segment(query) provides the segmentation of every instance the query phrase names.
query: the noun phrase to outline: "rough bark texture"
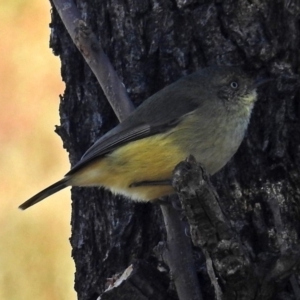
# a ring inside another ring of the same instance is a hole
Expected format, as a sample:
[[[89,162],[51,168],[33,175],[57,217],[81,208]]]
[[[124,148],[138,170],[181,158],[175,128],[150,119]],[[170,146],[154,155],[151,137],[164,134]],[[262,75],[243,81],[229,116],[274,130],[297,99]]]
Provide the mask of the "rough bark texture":
[[[300,299],[298,262],[300,218],[299,206],[300,198],[300,129],[299,80],[300,34],[299,29],[300,3],[292,0],[240,1],[228,0],[78,0],[77,4],[84,19],[96,33],[105,51],[127,88],[131,99],[138,105],[151,94],[182,76],[207,65],[245,64],[251,70],[262,70],[278,80],[274,83],[261,90],[259,100],[254,110],[246,138],[232,161],[211,180],[219,195],[218,204],[230,235],[225,237],[218,234],[213,243],[215,250],[195,241],[195,263],[198,268],[204,299],[270,299]],[[75,287],[80,300],[97,299],[105,289],[107,279],[124,270],[137,260],[156,266],[158,262],[153,250],[158,243],[166,239],[161,213],[158,206],[150,204],[136,204],[99,189],[85,188],[73,188],[72,234],[71,241],[76,268]],[[100,136],[116,125],[117,121],[98,84],[65,30],[54,9],[52,25],[51,46],[62,61],[62,76],[67,86],[60,106],[61,124],[57,129],[69,154],[72,163],[77,162],[86,149]],[[146,293],[131,299],[158,299]],[[172,284],[163,285],[168,295],[172,295]],[[224,239],[231,244],[221,244],[217,244]],[[232,264],[224,262],[232,258]]]

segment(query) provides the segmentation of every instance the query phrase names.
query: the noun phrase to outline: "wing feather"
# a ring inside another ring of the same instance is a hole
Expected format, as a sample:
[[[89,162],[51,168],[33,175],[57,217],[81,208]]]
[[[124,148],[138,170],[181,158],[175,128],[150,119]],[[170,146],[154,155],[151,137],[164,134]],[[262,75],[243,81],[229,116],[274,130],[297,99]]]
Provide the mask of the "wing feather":
[[[66,175],[71,175],[84,166],[94,160],[106,154],[111,152],[121,145],[159,133],[165,132],[173,127],[181,121],[184,116],[192,112],[201,105],[201,88],[198,93],[192,93],[188,92],[192,89],[197,91],[198,85],[197,76],[203,76],[195,73],[181,79],[175,83],[168,86],[155,94],[149,98],[139,107],[123,122],[103,136],[92,146],[88,149],[81,159]]]
[[[148,124],[143,124],[137,127],[131,127],[125,130],[119,131],[113,135],[110,134],[108,137],[104,136],[98,140],[95,144],[88,149],[81,159],[65,176],[72,174],[82,167],[95,159],[104,155],[111,152],[122,145],[137,140],[156,134],[168,131],[173,127],[177,125],[182,119],[182,117],[167,123],[161,124],[156,124],[151,126]]]

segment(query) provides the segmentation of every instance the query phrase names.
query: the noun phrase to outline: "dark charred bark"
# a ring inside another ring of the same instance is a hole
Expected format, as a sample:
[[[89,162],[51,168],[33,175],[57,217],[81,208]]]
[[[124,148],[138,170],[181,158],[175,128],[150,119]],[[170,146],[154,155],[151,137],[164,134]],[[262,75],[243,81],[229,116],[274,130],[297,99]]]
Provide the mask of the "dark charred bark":
[[[228,165],[211,179],[213,186],[204,178],[205,196],[196,201],[202,208],[199,225],[194,219],[194,210],[186,211],[187,217],[193,229],[194,255],[204,299],[300,299],[298,260],[299,256],[300,148],[300,128],[299,81],[300,3],[292,0],[272,0],[266,1],[234,0],[171,0],[78,0],[77,5],[85,22],[91,26],[136,106],[153,93],[182,76],[208,65],[245,64],[249,70],[263,73],[276,78],[275,82],[260,91],[259,100],[254,110],[247,135],[238,152]],[[74,188],[72,194],[73,204],[71,241],[76,268],[75,287],[80,300],[95,299],[105,291],[107,280],[137,261],[150,264],[149,270],[160,264],[153,250],[158,243],[167,240],[159,206],[151,204],[136,204],[101,189],[84,188]],[[115,126],[118,122],[97,81],[69,36],[54,8],[52,25],[51,47],[62,59],[62,76],[67,86],[60,106],[61,124],[57,130],[63,140],[72,164],[78,161],[86,149],[100,136]],[[194,191],[203,189],[201,174],[195,162],[191,165],[197,169],[190,181],[186,181],[182,186],[191,186]],[[166,300],[172,293],[172,284],[161,284],[166,290]],[[142,296],[131,299],[160,299],[143,292]],[[187,207],[186,201],[192,198],[188,191],[182,206]]]

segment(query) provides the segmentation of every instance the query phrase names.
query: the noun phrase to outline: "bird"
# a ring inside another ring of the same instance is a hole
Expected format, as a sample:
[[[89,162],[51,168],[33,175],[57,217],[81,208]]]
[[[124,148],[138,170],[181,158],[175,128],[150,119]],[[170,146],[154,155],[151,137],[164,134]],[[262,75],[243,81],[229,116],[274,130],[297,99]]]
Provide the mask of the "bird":
[[[69,186],[93,187],[98,186],[111,190],[114,194],[120,194],[135,201],[152,201],[175,192],[171,184],[172,172],[176,165],[190,155],[194,156],[198,162],[202,163],[211,176],[220,170],[231,158],[235,154],[243,139],[248,126],[252,110],[257,98],[257,88],[268,80],[263,79],[258,80],[238,66],[211,66],[199,70],[172,83],[148,98],[132,113],[122,122],[97,140],[85,153],[77,164],[60,180],[41,191],[19,206],[22,211],[55,193]]]

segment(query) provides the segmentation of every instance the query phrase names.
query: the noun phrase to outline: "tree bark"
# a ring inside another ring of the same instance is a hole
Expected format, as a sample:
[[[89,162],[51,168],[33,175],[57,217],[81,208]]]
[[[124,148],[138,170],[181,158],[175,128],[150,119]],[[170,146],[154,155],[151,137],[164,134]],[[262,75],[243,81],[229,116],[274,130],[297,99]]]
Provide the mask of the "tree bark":
[[[204,1],[196,0],[78,0],[77,5],[85,22],[90,25],[128,91],[130,97],[137,106],[150,95],[179,78],[207,65],[219,65],[242,64],[252,71],[266,74],[277,79],[274,83],[260,90],[259,99],[255,107],[246,138],[235,156],[226,167],[211,179],[216,191],[216,206],[207,208],[225,227],[209,228],[208,233],[198,224],[200,239],[193,239],[195,261],[204,299],[300,299],[299,284],[299,206],[300,196],[299,171],[300,167],[299,74],[299,23],[300,3],[292,0],[261,1],[233,0]],[[80,300],[96,299],[102,295],[115,274],[121,273],[130,266],[143,266],[133,273],[140,279],[132,282],[150,281],[142,274],[146,265],[152,272],[165,267],[153,250],[160,242],[167,240],[159,205],[147,204],[137,204],[103,190],[94,188],[72,188],[72,253],[76,265],[75,288]],[[60,105],[61,124],[57,129],[70,156],[71,164],[76,163],[85,151],[95,140],[117,124],[117,120],[94,76],[69,36],[54,8],[52,12],[52,23],[51,46],[55,54],[60,56],[62,63],[62,77],[67,86]],[[163,277],[161,285],[154,284],[145,289],[158,291],[167,299],[175,298],[171,275],[167,271],[158,273],[157,278]],[[131,299],[159,299],[151,294],[144,292]],[[187,217],[192,227],[193,220],[186,211]],[[200,202],[205,206],[203,198]]]

